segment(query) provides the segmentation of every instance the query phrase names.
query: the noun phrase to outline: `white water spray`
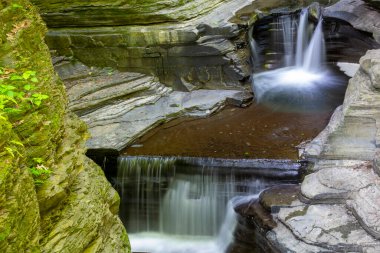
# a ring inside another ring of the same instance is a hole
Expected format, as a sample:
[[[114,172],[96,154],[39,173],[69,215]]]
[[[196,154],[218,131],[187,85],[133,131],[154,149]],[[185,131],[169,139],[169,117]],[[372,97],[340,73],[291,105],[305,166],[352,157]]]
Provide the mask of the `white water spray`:
[[[233,234],[237,223],[237,217],[234,208],[252,196],[257,196],[262,190],[279,183],[275,178],[262,178],[251,172],[252,169],[241,169],[236,171],[230,168],[210,167],[214,162],[200,158],[195,163],[200,166],[181,165],[176,163],[176,158],[126,157],[119,159],[118,176],[115,180],[115,186],[121,194],[121,216],[129,232],[132,250],[138,252],[161,253],[223,253],[234,240]],[[284,173],[281,168],[278,173]]]
[[[281,24],[284,56],[283,60],[285,67],[279,69],[268,71],[253,75],[253,89],[257,102],[266,104],[277,110],[290,111],[296,111],[325,110],[329,109],[329,92],[342,84],[341,80],[332,75],[325,67],[325,44],[323,30],[323,21],[321,17],[311,37],[309,34],[308,13],[307,8],[301,11],[300,17],[297,23],[291,15],[279,18],[277,24]],[[294,39],[293,31],[297,30],[297,35],[296,44],[293,43]]]

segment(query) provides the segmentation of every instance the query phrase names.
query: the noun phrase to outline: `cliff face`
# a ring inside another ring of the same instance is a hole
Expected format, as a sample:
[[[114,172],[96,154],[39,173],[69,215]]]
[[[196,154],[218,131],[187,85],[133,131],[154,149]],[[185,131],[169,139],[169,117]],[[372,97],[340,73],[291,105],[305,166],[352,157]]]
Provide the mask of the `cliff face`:
[[[250,75],[247,61],[249,54],[243,35],[244,31],[243,27],[228,21],[234,16],[235,12],[253,1],[239,0],[219,0],[215,1],[195,0],[181,1],[177,0],[163,1],[91,1],[91,4],[72,0],[66,1],[49,0],[51,1],[33,0],[40,9],[41,14],[49,29],[46,40],[50,49],[56,51],[57,55],[73,57],[89,66],[110,67],[123,71],[134,72],[157,76],[163,84],[173,87],[176,90],[187,91],[197,88],[241,88],[241,81]]]
[[[85,142],[88,135],[85,125],[77,117],[66,111],[66,102],[64,86],[54,72],[51,62],[49,51],[44,42],[46,29],[33,6],[27,0],[9,0],[0,2],[0,51],[1,81],[5,80],[10,73],[24,73],[28,71],[35,71],[36,78],[33,82],[35,86],[35,91],[48,97],[38,106],[34,105],[15,117],[8,117],[4,113],[0,118],[1,131],[0,140],[0,252],[129,252],[129,244],[126,232],[117,215],[119,202],[119,198],[106,179],[101,169],[85,156]],[[41,186],[35,186],[34,180],[29,171],[33,159],[39,159],[44,167],[50,170],[51,174]],[[25,99],[30,99],[28,91]]]
[[[120,0],[116,1],[104,0],[91,1],[91,3],[75,0],[61,1],[63,0],[35,0],[32,2],[39,6],[42,12],[42,16],[50,27],[75,26],[105,26],[153,24],[167,22],[176,22],[191,19],[206,13],[219,4],[228,0],[171,0],[167,1],[147,0]],[[65,13],[64,17],[61,13]]]

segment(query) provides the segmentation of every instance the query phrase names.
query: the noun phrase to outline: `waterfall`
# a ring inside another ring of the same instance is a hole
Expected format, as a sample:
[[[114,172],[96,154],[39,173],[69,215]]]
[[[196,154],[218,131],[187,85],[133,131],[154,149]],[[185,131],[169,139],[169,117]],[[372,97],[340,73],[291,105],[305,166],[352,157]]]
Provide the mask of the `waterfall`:
[[[307,49],[305,53],[304,60],[302,66],[305,70],[313,72],[317,72],[317,71],[321,70],[323,63],[324,65],[325,57],[325,45],[323,32],[322,28],[322,24],[323,20],[321,19],[320,19],[316,28],[314,32],[311,40]]]
[[[261,103],[273,108],[274,110],[298,112],[322,111],[331,110],[331,106],[335,106],[334,96],[329,95],[344,86],[344,80],[336,76],[326,68],[325,61],[325,44],[323,30],[323,21],[321,17],[314,30],[310,35],[311,27],[308,23],[309,14],[307,9],[303,9],[300,14],[297,22],[294,14],[283,15],[279,17],[276,17],[275,28],[270,30],[272,35],[278,42],[273,45],[283,44],[283,48],[278,52],[273,52],[267,57],[271,60],[272,55],[279,55],[283,52],[282,57],[283,67],[276,69],[259,73],[253,75],[252,82],[252,88],[257,102]]]
[[[130,235],[132,250],[141,252],[162,253],[185,253],[189,252],[210,253],[222,253],[233,240],[233,234],[236,223],[236,215],[234,209],[234,199],[239,196],[245,196],[256,195],[263,190],[280,182],[284,183],[295,182],[296,174],[292,173],[283,178],[284,171],[294,171],[298,166],[287,161],[267,161],[279,174],[279,179],[274,179],[274,174],[270,174],[266,177],[261,172],[266,165],[260,160],[244,160],[240,163],[236,160],[221,159],[193,158],[129,157],[120,157],[118,161],[118,172],[115,180],[115,187],[121,195],[121,206],[120,215]],[[246,168],[247,164],[255,165],[259,168]],[[292,175],[292,180],[288,177]]]
[[[289,66],[293,65],[294,61],[294,48],[293,31],[296,24],[295,20],[290,16],[281,16],[280,18],[280,22],[281,26],[284,50],[284,58],[285,66]]]
[[[303,64],[303,59],[308,37],[307,35],[308,17],[308,11],[307,9],[303,9],[300,14],[299,24],[298,26],[297,35],[296,54],[296,66],[300,68]]]
[[[276,26],[276,30],[282,31],[281,36],[282,36],[281,40],[275,38],[283,43],[283,49],[284,53],[283,60],[286,67],[290,67],[292,66],[305,69],[307,71],[319,71],[324,62],[325,56],[324,37],[322,27],[322,19],[320,19],[317,25],[310,41],[308,41],[308,16],[309,14],[307,9],[302,9],[298,22],[296,20],[292,15],[284,15],[279,17]],[[295,36],[297,37],[296,44],[294,40]],[[296,34],[293,32],[297,30]]]

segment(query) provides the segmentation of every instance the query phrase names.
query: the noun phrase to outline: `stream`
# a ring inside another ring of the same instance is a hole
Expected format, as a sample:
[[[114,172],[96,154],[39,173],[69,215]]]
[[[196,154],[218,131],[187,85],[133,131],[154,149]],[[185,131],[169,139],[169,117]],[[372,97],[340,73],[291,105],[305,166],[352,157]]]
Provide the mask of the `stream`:
[[[298,158],[298,145],[312,139],[323,130],[335,108],[342,103],[348,78],[340,72],[335,65],[328,61],[329,55],[325,53],[340,44],[334,38],[342,39],[332,32],[327,32],[329,44],[325,44],[326,28],[323,19],[311,21],[308,9],[295,13],[274,15],[257,23],[249,36],[252,53],[253,74],[252,79],[252,87],[255,97],[254,103],[247,108],[226,107],[223,111],[206,119],[181,119],[166,123],[137,140],[133,145],[125,149],[117,161],[117,172],[108,177],[121,196],[120,216],[128,231],[133,252],[156,253],[256,253],[264,252],[256,247],[247,245],[236,239],[234,233],[240,216],[235,211],[239,206],[255,201],[263,190],[279,185],[299,185],[301,164],[295,162]]]

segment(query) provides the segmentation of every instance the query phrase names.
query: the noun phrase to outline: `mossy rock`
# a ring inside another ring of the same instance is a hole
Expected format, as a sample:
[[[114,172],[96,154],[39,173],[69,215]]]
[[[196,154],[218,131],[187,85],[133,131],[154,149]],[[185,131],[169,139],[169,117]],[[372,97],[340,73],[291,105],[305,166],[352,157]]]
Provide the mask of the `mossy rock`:
[[[29,70],[34,70],[39,81],[35,84],[37,92],[49,96],[40,106],[32,105],[17,115],[8,116],[0,111],[0,247],[0,252],[68,252],[72,253],[91,252],[105,252],[112,248],[111,252],[131,252],[125,229],[116,214],[115,201],[115,190],[111,188],[100,168],[85,158],[85,142],[88,136],[86,126],[75,116],[67,112],[65,90],[63,84],[54,72],[48,49],[44,41],[46,29],[35,7],[26,0],[8,0],[0,2],[0,66],[18,73],[23,73]],[[29,170],[30,161],[37,157],[41,158],[45,166],[52,171],[51,175],[42,186],[36,186]],[[90,217],[85,209],[79,209],[73,200],[87,208],[94,207],[94,212]],[[86,185],[78,179],[79,174],[86,178]],[[62,224],[71,224],[69,228],[61,227]],[[75,221],[76,217],[80,219],[80,223]],[[49,234],[50,230],[58,233]],[[75,196],[81,196],[80,200]]]

